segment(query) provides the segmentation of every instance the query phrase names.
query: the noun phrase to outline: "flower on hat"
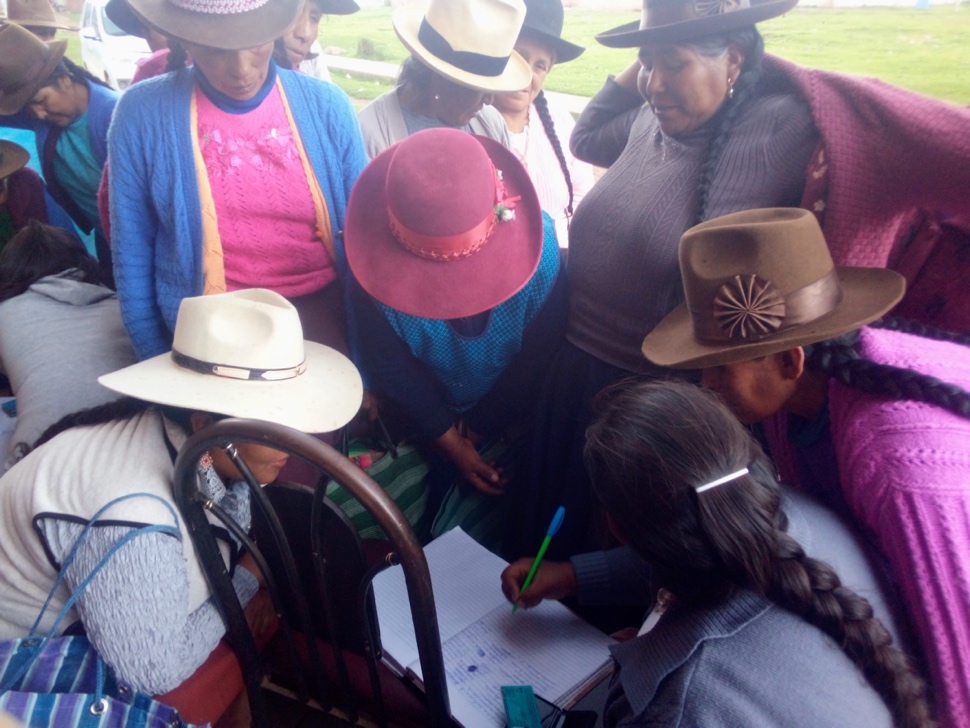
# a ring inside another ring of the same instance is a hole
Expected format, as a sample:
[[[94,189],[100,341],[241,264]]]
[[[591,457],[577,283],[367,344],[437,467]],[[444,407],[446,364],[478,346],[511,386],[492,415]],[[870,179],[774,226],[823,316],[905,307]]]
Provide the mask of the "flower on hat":
[[[747,339],[760,337],[775,331],[780,327],[785,317],[786,307],[784,298],[775,286],[755,275],[737,275],[721,286],[713,302],[715,319],[725,333],[731,338]]]
[[[502,170],[498,169],[494,169],[495,177],[495,184],[496,204],[493,206],[497,222],[507,222],[515,219],[514,204],[521,199],[521,196],[509,196],[502,179]]]

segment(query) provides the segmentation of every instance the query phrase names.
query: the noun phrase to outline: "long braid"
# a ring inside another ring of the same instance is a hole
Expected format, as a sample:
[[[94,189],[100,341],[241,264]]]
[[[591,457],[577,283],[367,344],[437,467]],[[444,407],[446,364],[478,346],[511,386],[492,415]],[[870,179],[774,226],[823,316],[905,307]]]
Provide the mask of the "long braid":
[[[548,104],[544,91],[540,90],[533,102],[547,137],[551,143],[558,160],[565,179],[569,195],[569,200],[566,210],[567,217],[573,214],[573,199],[574,195],[572,182],[566,158],[554,126],[554,122],[549,111]]]
[[[934,405],[970,420],[970,392],[959,386],[917,371],[879,363],[861,357],[857,349],[858,331],[805,347],[807,368],[820,372],[851,388],[877,395],[890,400],[923,402]],[[938,330],[927,329],[930,338],[968,345],[965,337]],[[888,319],[879,327],[905,332],[921,330],[921,326]]]
[[[828,564],[806,556],[801,546],[786,531],[785,514],[778,510],[776,531],[777,559],[766,594],[773,602],[794,613],[832,637],[846,654],[860,669],[869,683],[879,694],[890,709],[897,728],[924,728],[935,725],[927,703],[925,683],[914,670],[908,657],[892,643],[892,638],[879,620],[874,618],[872,608],[868,601],[842,585],[838,576]]]
[[[787,533],[787,517],[782,508],[782,493],[766,454],[730,412],[709,392],[680,381],[622,384],[599,396],[600,413],[588,431],[584,454],[595,491],[615,527],[652,568],[657,585],[669,589],[685,609],[702,609],[722,603],[741,588],[761,595],[831,636],[883,699],[900,728],[932,728],[933,722],[925,696],[925,686],[865,599],[843,586],[834,570],[823,562],[807,557],[799,543]],[[706,491],[697,493],[696,486],[747,467],[747,473]]]
[[[724,37],[722,42],[716,45],[724,51],[728,45],[737,44],[745,50],[745,59],[741,72],[734,84],[733,96],[728,98],[719,112],[717,128],[710,143],[701,170],[695,219],[695,223],[700,223],[706,219],[712,186],[720,159],[738,115],[745,106],[747,101],[757,93],[759,82],[763,74],[762,63],[764,52],[763,38],[757,30],[752,27]],[[707,54],[703,47],[698,47],[699,52]]]
[[[182,44],[178,41],[174,39],[170,39],[168,44],[169,52],[166,59],[165,72],[177,71],[186,68],[188,61],[188,53]]]

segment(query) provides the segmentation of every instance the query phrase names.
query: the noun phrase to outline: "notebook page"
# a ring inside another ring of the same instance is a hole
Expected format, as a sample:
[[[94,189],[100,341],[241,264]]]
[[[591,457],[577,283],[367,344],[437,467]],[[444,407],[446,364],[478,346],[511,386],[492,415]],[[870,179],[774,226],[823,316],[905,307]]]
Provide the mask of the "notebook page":
[[[590,682],[591,676],[605,676],[611,663],[608,647],[614,641],[586,623],[558,602],[544,602],[534,609],[512,612],[508,603],[503,605],[443,643],[444,658],[454,717],[465,727],[492,726],[500,728],[505,725],[505,714],[500,689],[502,685],[529,684],[536,694],[554,703],[572,700],[579,687]],[[415,664],[410,667],[420,676],[420,667]]]
[[[497,607],[507,603],[501,591],[500,576],[507,563],[480,545],[459,528],[455,528],[431,542],[424,550],[429,566],[441,638],[443,643],[466,627]],[[418,660],[417,646],[403,572],[399,565],[381,572],[373,582],[382,642],[385,652],[401,666],[410,666]]]

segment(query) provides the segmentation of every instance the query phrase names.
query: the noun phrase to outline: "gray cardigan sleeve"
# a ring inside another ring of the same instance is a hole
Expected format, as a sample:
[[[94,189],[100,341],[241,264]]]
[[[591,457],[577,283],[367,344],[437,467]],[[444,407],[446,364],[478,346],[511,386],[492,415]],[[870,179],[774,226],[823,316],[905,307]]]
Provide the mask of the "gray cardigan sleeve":
[[[574,156],[582,161],[602,167],[610,167],[624,150],[632,127],[644,103],[643,97],[617,84],[611,76],[582,111],[570,138],[570,148]]]
[[[166,533],[148,533],[135,538],[116,553],[91,581],[77,603],[77,612],[93,645],[118,676],[138,690],[153,694],[168,692],[185,680],[205,661],[225,632],[224,624],[211,599],[189,612],[189,585],[181,542]],[[95,526],[64,575],[66,586],[71,591],[89,574],[111,546],[132,529],[126,526]],[[52,555],[60,561],[74,543],[84,524],[46,518],[42,524]],[[233,583],[241,602],[246,605],[259,588],[255,577],[243,568],[236,568]]]

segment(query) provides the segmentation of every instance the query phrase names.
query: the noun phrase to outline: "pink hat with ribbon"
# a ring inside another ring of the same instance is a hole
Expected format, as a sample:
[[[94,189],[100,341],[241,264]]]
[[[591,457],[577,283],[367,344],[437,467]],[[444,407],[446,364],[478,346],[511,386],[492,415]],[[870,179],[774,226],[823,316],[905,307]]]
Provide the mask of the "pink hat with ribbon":
[[[425,318],[448,319],[470,316],[488,310],[510,298],[532,278],[542,254],[543,225],[540,205],[526,170],[510,151],[496,141],[452,129],[430,129],[416,133],[381,153],[363,170],[350,196],[345,225],[345,246],[351,270],[364,289],[377,300],[401,312]]]

